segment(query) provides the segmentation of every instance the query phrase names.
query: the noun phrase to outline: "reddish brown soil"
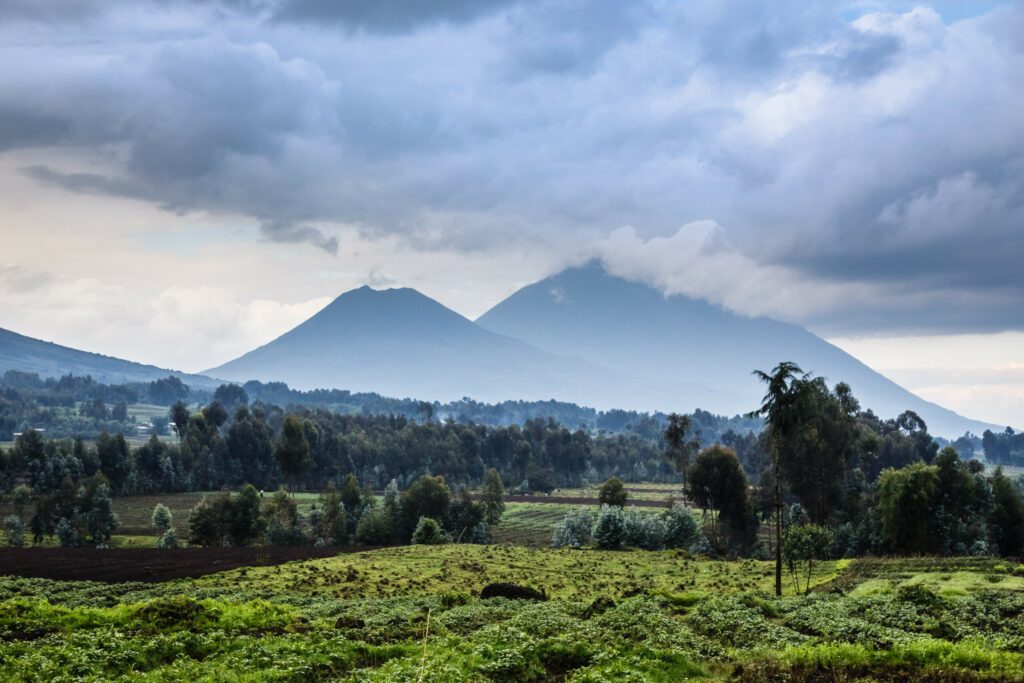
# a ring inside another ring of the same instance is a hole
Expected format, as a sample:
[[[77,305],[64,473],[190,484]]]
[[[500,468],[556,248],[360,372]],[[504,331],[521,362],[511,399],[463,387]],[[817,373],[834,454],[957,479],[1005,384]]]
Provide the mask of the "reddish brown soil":
[[[108,549],[98,550],[92,547],[68,548],[0,548],[0,574],[61,580],[87,580],[107,582],[158,582],[189,577],[195,577],[245,566],[272,565],[295,560],[329,557],[339,554],[364,551],[368,548],[320,548],[308,547],[212,548],[153,549]]]

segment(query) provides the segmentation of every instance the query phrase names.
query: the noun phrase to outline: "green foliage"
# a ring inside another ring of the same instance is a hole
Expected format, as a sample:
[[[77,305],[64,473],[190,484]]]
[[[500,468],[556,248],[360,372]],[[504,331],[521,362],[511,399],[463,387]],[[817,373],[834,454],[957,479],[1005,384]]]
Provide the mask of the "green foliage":
[[[792,524],[785,529],[783,536],[783,557],[797,585],[798,590],[809,593],[814,561],[828,559],[829,553],[834,541],[831,531],[823,527],[813,524]],[[805,584],[801,587],[799,577],[801,573],[805,575]]]
[[[480,495],[480,502],[483,508],[484,520],[490,526],[498,525],[505,510],[504,495],[505,491],[499,472],[494,468],[489,468],[485,471],[483,484]]]
[[[363,513],[356,527],[355,536],[355,543],[372,546],[386,545],[392,541],[394,531],[392,526],[392,522],[386,511],[380,506],[371,506]]]
[[[1024,554],[1024,498],[1009,479],[1003,475],[1001,469],[997,469],[992,481],[992,491],[994,502],[994,507],[992,517],[992,535],[1000,554],[1006,556],[1016,556]]]
[[[301,419],[295,415],[287,415],[285,419],[282,428],[281,438],[275,449],[275,457],[283,473],[294,480],[312,464],[310,452],[310,444],[307,438]]]
[[[10,515],[4,519],[4,530],[8,544],[14,546],[23,546],[25,541],[24,536],[24,525],[20,517],[16,515]]]
[[[441,526],[435,519],[428,517],[420,517],[411,538],[411,543],[415,545],[437,545],[450,542],[451,539]]]
[[[566,547],[579,548],[590,544],[592,537],[592,531],[594,524],[594,518],[586,508],[579,508],[578,510],[566,512],[564,518],[554,529],[551,544],[554,548]]]
[[[448,527],[451,495],[443,477],[424,475],[416,480],[401,496],[401,513],[403,535],[406,539],[410,538],[423,517],[433,520],[443,528]]]
[[[595,544],[600,548],[609,550],[621,548],[626,540],[626,526],[622,508],[614,506],[602,505],[593,528],[592,535]]]
[[[616,506],[622,508],[625,504],[628,498],[628,494],[622,481],[616,477],[612,477],[603,483],[599,489],[598,498],[600,505]]]
[[[886,542],[891,551],[901,554],[923,554],[937,551],[937,542],[940,537],[937,533],[934,511],[938,504],[939,486],[939,469],[935,466],[917,463],[898,470],[890,469],[882,472],[879,482],[879,506]]]
[[[165,549],[173,549],[179,546],[178,536],[176,531],[172,526],[164,531],[157,543],[157,547]]]
[[[689,548],[699,540],[700,532],[696,521],[690,510],[680,503],[676,503],[664,513],[665,536],[664,541],[667,548]]]
[[[722,555],[735,550],[745,551],[752,543],[757,530],[748,496],[749,484],[733,450],[717,444],[701,451],[688,471],[688,487],[690,495],[696,505],[706,511],[712,511],[706,534],[716,552]]]
[[[59,521],[56,528],[56,534],[62,547],[77,547],[82,544],[81,535],[73,522],[68,517],[62,517]]]

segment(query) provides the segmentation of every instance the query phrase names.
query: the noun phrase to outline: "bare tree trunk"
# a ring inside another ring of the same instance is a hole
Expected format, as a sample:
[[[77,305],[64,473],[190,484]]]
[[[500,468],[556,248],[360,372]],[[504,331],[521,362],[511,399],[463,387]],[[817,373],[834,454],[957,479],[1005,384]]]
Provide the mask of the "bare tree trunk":
[[[775,593],[777,597],[782,597],[782,507],[780,481],[778,448],[777,443],[773,451],[774,491],[773,495],[776,520],[776,530],[775,557],[776,561],[775,574]]]

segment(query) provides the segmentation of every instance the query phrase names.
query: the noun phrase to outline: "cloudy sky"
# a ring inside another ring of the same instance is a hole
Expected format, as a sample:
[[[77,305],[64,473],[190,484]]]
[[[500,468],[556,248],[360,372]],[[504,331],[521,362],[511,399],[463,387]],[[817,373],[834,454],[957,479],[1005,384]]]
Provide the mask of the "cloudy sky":
[[[518,287],[585,258],[602,257],[612,270],[749,314],[765,314],[806,325],[919,393],[971,416],[1024,427],[1024,4],[1019,2],[741,1],[499,0],[225,0],[216,3],[181,0],[0,0],[0,326],[76,347],[187,370],[215,366],[292,327],[341,292],[361,284],[414,286],[472,318]]]

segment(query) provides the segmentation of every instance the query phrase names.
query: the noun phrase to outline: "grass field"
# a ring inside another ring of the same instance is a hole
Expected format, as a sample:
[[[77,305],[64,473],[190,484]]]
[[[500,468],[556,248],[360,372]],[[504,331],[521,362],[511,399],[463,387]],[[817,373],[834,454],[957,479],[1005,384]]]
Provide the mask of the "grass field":
[[[1023,565],[992,560],[881,560],[822,563],[811,582],[817,591],[808,596],[770,597],[771,563],[702,561],[678,552],[563,550],[449,545],[394,548],[275,566],[242,568],[194,579],[154,584],[103,584],[0,577],[0,679],[14,681],[140,680],[245,681],[666,681],[1015,681],[1024,678],[1024,614]],[[546,601],[481,599],[480,589],[494,581],[509,581],[546,592]],[[948,595],[927,588],[945,583],[957,586]]]

